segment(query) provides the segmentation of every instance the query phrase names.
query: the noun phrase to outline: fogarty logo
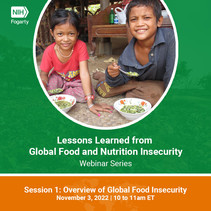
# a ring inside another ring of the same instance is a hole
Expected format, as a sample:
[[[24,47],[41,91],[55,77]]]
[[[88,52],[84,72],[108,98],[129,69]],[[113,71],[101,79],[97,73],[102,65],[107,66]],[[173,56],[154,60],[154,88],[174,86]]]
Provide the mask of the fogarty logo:
[[[24,6],[12,6],[11,9],[11,17],[14,18],[26,18],[29,12],[27,8]]]

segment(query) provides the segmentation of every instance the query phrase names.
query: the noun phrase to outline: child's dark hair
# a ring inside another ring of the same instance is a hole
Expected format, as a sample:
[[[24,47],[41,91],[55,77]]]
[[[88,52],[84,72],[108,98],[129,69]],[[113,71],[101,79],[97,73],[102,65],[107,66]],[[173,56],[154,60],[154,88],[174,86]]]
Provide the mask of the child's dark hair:
[[[128,4],[126,14],[127,23],[129,24],[129,16],[132,8],[136,6],[143,6],[152,7],[153,9],[154,14],[156,17],[157,23],[158,21],[161,16],[161,5],[159,1],[160,0],[133,0]]]
[[[78,32],[79,30],[80,20],[77,14],[73,11],[71,11],[63,9],[57,9],[53,14],[51,18],[51,30],[53,31],[56,25],[64,24],[68,22],[75,27]]]

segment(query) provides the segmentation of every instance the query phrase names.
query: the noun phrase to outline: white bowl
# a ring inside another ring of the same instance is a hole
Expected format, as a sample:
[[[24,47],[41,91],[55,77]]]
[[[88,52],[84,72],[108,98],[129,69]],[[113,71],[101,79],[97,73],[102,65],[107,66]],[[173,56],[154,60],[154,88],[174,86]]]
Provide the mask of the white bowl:
[[[76,98],[74,96],[63,94],[59,94],[57,95],[53,95],[49,97],[51,98],[53,102],[57,102],[62,100],[67,101],[71,103],[71,106],[61,109],[63,111],[67,113],[75,104],[76,102]],[[56,107],[58,107],[60,109],[56,104],[55,103]]]
[[[123,116],[127,119],[130,120],[134,120],[139,118],[150,110],[152,106],[151,107],[151,103],[145,100],[137,98],[124,98],[119,100],[114,103],[114,108]],[[140,113],[128,113],[120,111],[124,105],[135,105],[142,106],[145,110],[144,112]]]

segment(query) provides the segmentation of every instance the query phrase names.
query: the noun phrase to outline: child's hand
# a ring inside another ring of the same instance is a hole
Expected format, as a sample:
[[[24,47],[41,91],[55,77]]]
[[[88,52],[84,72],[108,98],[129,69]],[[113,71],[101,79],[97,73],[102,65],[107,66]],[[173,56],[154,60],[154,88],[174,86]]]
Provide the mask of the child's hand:
[[[99,112],[100,111],[111,113],[112,113],[112,112],[114,108],[113,107],[106,104],[94,104],[90,109],[91,112],[95,114],[99,117],[101,116]]]
[[[40,74],[41,79],[43,84],[46,89],[47,89],[48,79],[48,73],[47,73],[43,71],[41,71]]]
[[[117,77],[120,73],[119,68],[121,67],[119,66],[115,63],[112,63],[112,64],[108,66],[108,70],[107,70],[109,75],[112,77]]]

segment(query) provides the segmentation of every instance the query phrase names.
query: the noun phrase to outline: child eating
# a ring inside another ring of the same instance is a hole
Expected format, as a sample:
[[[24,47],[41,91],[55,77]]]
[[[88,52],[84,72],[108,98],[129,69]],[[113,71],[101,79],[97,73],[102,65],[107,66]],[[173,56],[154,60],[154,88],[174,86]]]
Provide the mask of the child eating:
[[[168,85],[172,75],[175,61],[175,38],[173,30],[169,28],[159,28],[162,24],[163,18],[161,14],[161,6],[158,0],[132,0],[128,5],[126,14],[128,27],[129,25],[130,32],[133,37],[132,39],[121,55],[118,61],[118,64],[114,63],[109,65],[105,73],[105,83],[103,76],[97,73],[93,76],[100,81],[97,86],[97,90],[100,95],[104,97],[110,97],[119,94],[126,93],[126,97],[135,97],[147,100],[153,105],[157,102]],[[126,72],[130,72],[137,73],[138,77],[134,79],[118,70],[121,69]]]

